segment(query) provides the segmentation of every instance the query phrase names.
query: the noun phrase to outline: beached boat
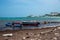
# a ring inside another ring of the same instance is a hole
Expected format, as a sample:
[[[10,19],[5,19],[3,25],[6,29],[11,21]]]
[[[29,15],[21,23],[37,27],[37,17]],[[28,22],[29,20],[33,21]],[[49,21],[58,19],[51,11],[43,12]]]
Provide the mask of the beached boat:
[[[25,26],[37,26],[41,23],[37,22],[22,22],[22,25]]]
[[[33,25],[34,27],[38,27],[40,23],[39,22],[12,22],[12,23],[7,23],[7,24],[5,24],[6,25],[6,29],[8,27],[12,28],[12,30],[15,30],[15,29],[18,30],[18,29],[23,29],[23,27],[32,27]],[[17,29],[17,28],[19,28]],[[6,30],[7,30],[7,29]]]
[[[13,22],[11,23],[7,23],[6,26],[13,27],[11,26],[16,27],[27,26],[37,26],[41,23],[37,22],[21,22],[23,23],[17,22]]]
[[[14,29],[18,27],[18,28],[22,29],[22,26],[20,22],[14,22],[5,24],[7,26],[5,27],[10,27]]]

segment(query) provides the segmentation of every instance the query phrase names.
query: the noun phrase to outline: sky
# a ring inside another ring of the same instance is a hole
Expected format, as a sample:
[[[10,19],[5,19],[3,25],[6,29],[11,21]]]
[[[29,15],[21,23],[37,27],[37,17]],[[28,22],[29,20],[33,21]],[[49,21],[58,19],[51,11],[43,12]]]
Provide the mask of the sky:
[[[60,0],[0,0],[0,17],[25,17],[29,15],[40,16],[38,15],[42,16],[41,15],[49,14],[51,12],[60,12]]]

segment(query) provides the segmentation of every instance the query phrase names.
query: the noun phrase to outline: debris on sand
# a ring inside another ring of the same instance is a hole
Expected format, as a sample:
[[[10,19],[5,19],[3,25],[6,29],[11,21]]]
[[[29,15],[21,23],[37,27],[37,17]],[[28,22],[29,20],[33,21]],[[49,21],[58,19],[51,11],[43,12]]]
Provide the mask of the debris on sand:
[[[5,34],[4,37],[2,36],[3,34],[12,33],[14,35],[12,36],[7,38],[9,40],[60,40],[60,27],[50,27],[52,28],[48,27],[50,28],[45,28],[37,29],[33,29],[21,30],[15,30],[11,31],[13,30],[0,31],[0,40],[5,40],[6,39]]]

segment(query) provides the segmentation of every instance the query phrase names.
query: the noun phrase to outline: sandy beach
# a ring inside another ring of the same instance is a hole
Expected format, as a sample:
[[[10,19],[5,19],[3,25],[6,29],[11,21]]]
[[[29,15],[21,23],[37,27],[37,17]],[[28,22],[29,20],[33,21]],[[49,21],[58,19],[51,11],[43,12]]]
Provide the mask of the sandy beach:
[[[51,23],[49,24],[41,24],[40,27],[23,27],[23,29],[21,30],[10,30],[0,31],[0,40],[60,40],[60,26],[59,28],[60,23]],[[12,21],[8,21],[10,20],[6,21],[0,20],[0,29],[1,27],[4,28],[6,23],[10,22],[14,22]],[[10,36],[5,37],[7,36],[2,36],[5,34],[12,34],[11,38]],[[56,26],[57,24],[57,28]],[[10,29],[9,27],[8,29]],[[25,29],[26,28],[28,29]]]
[[[60,40],[60,27],[49,27],[47,28],[36,29],[32,29],[22,30],[17,30],[11,31],[13,30],[0,31],[0,40]],[[7,37],[1,36],[4,34],[9,34],[7,33],[12,33],[13,34],[10,38],[9,36]]]

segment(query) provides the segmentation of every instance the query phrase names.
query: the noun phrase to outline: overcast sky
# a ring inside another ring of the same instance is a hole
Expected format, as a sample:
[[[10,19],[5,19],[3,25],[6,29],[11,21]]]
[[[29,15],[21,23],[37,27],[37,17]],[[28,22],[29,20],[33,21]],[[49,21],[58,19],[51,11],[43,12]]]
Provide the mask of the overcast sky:
[[[22,17],[30,15],[33,15],[37,16],[41,15],[48,14],[51,12],[60,12],[60,0],[0,0],[0,17]]]

